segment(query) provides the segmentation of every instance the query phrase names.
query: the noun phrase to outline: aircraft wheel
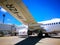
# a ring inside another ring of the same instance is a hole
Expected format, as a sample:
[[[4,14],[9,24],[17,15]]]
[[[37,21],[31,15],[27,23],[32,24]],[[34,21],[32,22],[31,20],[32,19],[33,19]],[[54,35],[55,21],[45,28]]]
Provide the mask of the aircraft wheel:
[[[45,37],[50,37],[48,33],[45,33]]]
[[[43,34],[41,30],[40,33],[39,32],[38,37],[42,38],[43,36]]]
[[[32,31],[29,31],[28,29],[28,35],[32,35]]]

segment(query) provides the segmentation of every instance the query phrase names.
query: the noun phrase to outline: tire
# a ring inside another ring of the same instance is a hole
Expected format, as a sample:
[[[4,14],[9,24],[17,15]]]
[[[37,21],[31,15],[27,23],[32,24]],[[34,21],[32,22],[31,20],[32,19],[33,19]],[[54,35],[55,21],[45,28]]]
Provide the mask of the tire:
[[[32,31],[29,31],[28,29],[28,35],[32,35]]]
[[[45,37],[50,37],[48,33],[45,33]]]
[[[43,34],[41,30],[38,35],[38,37],[42,38],[43,36]]]

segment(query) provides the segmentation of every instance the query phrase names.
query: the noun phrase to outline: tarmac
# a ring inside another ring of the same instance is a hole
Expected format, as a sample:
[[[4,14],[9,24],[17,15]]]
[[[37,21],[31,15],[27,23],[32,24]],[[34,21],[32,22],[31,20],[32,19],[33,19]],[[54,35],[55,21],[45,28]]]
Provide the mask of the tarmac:
[[[26,38],[20,38],[17,36],[11,36],[7,37],[0,37],[0,45],[13,45],[19,42],[20,41],[24,40]]]
[[[7,37],[0,37],[0,45],[60,45],[60,37],[47,37],[39,38],[36,36],[31,36],[26,38],[22,38],[18,36],[11,36]]]

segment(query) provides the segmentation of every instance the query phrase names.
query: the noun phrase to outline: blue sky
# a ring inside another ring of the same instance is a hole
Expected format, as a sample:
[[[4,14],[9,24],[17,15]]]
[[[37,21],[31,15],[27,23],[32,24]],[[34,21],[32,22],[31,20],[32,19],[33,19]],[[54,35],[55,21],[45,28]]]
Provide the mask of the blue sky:
[[[37,22],[48,20],[55,18],[60,18],[60,0],[22,0],[27,7],[29,11],[32,15],[36,21]],[[5,14],[6,15],[5,19],[5,23],[10,23],[18,25],[22,24],[19,22],[7,12],[6,13],[2,11],[0,11],[0,21],[1,23],[3,18],[2,15]]]

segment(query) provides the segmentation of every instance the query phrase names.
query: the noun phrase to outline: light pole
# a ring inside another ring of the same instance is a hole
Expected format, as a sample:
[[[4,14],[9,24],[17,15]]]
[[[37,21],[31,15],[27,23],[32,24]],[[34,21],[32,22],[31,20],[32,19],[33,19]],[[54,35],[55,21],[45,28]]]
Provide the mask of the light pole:
[[[4,25],[5,18],[5,14],[3,14],[3,23]]]

